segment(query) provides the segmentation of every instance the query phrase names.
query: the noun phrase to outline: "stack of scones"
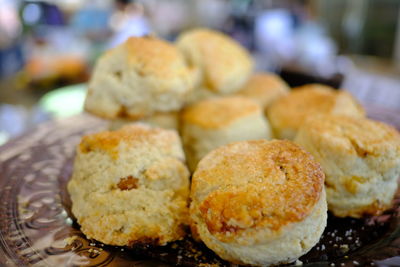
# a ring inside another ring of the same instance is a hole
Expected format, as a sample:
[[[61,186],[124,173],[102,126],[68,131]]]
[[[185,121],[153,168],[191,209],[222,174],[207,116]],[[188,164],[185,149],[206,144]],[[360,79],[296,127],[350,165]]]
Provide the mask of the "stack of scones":
[[[107,52],[98,60],[89,83],[85,104],[85,111],[110,121],[110,130],[84,136],[77,148],[72,177],[67,187],[73,204],[72,211],[86,236],[110,245],[131,246],[138,244],[164,245],[170,242],[183,239],[190,232],[195,241],[202,242],[223,259],[235,264],[256,265],[275,265],[293,262],[317,244],[327,224],[327,210],[337,217],[359,217],[378,215],[391,206],[397,189],[400,172],[400,135],[392,126],[366,118],[363,107],[347,92],[318,84],[313,84],[291,89],[280,77],[270,73],[253,73],[253,62],[250,53],[234,40],[222,33],[202,28],[183,32],[174,44],[152,36],[129,38],[125,43]]]

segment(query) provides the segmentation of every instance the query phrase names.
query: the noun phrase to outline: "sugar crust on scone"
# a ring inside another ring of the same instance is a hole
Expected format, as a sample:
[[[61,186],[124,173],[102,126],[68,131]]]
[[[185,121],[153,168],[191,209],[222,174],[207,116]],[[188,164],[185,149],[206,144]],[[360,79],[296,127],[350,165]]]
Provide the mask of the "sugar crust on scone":
[[[191,227],[198,237],[211,249],[224,259],[237,263],[246,264],[273,264],[289,262],[304,254],[316,244],[326,225],[326,203],[324,185],[324,174],[320,166],[309,153],[289,141],[276,141],[257,140],[232,143],[214,150],[201,160],[192,178],[191,195],[192,202],[190,207],[191,221]]]

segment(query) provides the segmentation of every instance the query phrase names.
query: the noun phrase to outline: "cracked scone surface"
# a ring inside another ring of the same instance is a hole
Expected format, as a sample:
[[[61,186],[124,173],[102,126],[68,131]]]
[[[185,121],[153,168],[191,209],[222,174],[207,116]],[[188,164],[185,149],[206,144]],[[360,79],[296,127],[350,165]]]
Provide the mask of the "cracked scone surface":
[[[294,89],[288,94],[280,98],[276,101],[268,108],[267,113],[271,126],[276,138],[293,140],[295,138],[297,131],[307,118],[316,114],[336,114],[360,117],[364,117],[365,113],[362,107],[351,95],[351,94],[343,90],[336,90],[331,87],[319,84],[309,84]]]
[[[269,124],[263,114],[262,108],[255,102],[245,97],[239,96],[230,96],[204,100],[199,102],[184,109],[181,115],[181,133],[189,167],[193,172],[197,164],[208,152],[222,145],[237,141],[259,139],[269,139],[271,136]]]
[[[72,202],[72,211],[81,227],[81,231],[89,238],[93,238],[106,244],[123,246],[141,243],[149,243],[161,245],[184,237],[184,224],[187,224],[188,214],[189,173],[184,163],[184,157],[179,138],[175,131],[153,128],[139,124],[124,127],[116,132],[103,132],[84,136],[77,149],[72,177],[68,185],[68,189]]]
[[[131,37],[125,42],[102,55],[97,62],[88,86],[88,90],[85,102],[85,110],[100,117],[111,119],[122,118],[138,119],[150,116],[155,113],[162,112],[178,111],[183,105],[187,94],[193,89],[196,78],[196,71],[187,65],[183,56],[175,46],[155,37]]]
[[[214,95],[220,95],[229,94],[239,90],[249,77],[253,67],[253,63],[250,55],[246,49],[233,39],[223,33],[203,28],[198,28],[182,33],[178,38],[176,42],[177,47],[182,51],[189,65],[194,66],[199,72],[199,87],[191,92],[188,101],[192,103]],[[202,93],[197,92],[199,89]]]
[[[398,179],[400,175],[400,136],[396,129],[386,124],[368,119],[334,115],[321,115],[308,119],[300,129],[294,141],[311,153],[321,164],[326,175],[326,184],[327,198],[329,209],[337,216],[346,217],[344,216],[360,217],[364,215],[377,215],[389,207],[397,189]]]
[[[192,178],[190,215],[192,232],[223,259],[239,264],[266,265],[284,263],[293,261],[310,250],[319,240],[326,225],[327,211],[324,184],[324,175],[319,164],[313,159],[311,155],[290,141],[275,141],[258,140],[232,143],[214,150],[201,160]]]

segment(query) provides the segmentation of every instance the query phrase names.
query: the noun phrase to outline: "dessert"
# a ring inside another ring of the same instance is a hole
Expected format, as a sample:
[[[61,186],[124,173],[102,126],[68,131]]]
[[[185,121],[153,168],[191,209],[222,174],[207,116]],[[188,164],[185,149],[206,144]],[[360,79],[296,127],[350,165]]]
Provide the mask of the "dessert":
[[[253,64],[251,57],[247,50],[230,37],[222,33],[208,29],[200,28],[183,32],[178,38],[176,42],[177,47],[183,52],[189,65],[195,67],[199,72],[199,82],[197,87],[190,94],[187,100],[188,104],[219,95],[224,95],[233,93],[237,91],[242,87],[249,77],[252,70]]]
[[[287,94],[290,89],[286,82],[277,75],[272,73],[254,73],[242,88],[242,89],[235,94],[251,98],[262,106],[265,111],[274,101]]]
[[[89,238],[93,238],[106,244],[122,246],[131,246],[139,243],[161,245],[171,241],[182,239],[185,235],[184,226],[187,222],[189,186],[189,173],[184,163],[185,159],[179,138],[175,131],[149,127],[141,124],[136,124],[124,127],[117,131],[111,132],[107,131],[84,136],[77,149],[72,177],[68,185],[68,189],[72,202],[72,211],[81,227],[81,231]]]
[[[363,117],[365,113],[363,108],[357,102],[349,93],[343,90],[335,90],[331,87],[319,84],[310,84],[293,89],[290,93],[274,102],[268,109],[267,114],[269,120],[273,131],[276,138],[293,140],[296,135],[298,129],[308,117],[318,114],[340,114],[358,117]]]
[[[178,111],[183,105],[186,97],[195,84],[196,71],[187,65],[180,51],[171,44],[156,37],[131,37],[124,43],[110,50],[100,57],[95,67],[89,84],[84,106],[86,111],[98,116],[108,119],[125,119],[136,120],[148,117],[158,113]]]
[[[193,237],[202,241],[222,258],[233,263],[251,265],[273,265],[292,262],[310,250],[318,241],[325,227],[327,218],[326,190],[328,195],[329,208],[334,215],[358,217],[379,214],[391,205],[400,172],[399,134],[390,127],[364,118],[364,110],[349,93],[319,84],[305,85],[290,91],[288,85],[276,75],[268,73],[251,73],[253,65],[250,53],[227,35],[208,29],[194,29],[181,34],[174,45],[154,37],[134,37],[103,55],[96,65],[85,102],[85,109],[92,114],[111,120],[111,129],[123,128],[114,132],[104,132],[84,137],[78,149],[72,178],[68,187],[73,203],[72,211],[86,236],[110,245],[127,246],[138,244],[164,245],[168,242],[181,239],[185,236],[184,225],[190,223]],[[176,132],[151,127],[161,127],[180,131],[190,171],[194,172],[191,194],[190,220],[188,215],[189,175],[179,138]],[[294,140],[313,155],[289,141],[267,141],[272,134],[264,113],[268,115],[275,137]],[[324,185],[324,176],[320,164],[326,173],[326,189]],[[149,125],[136,124],[137,120]]]
[[[205,243],[207,247],[224,259],[237,264],[256,265],[273,265],[292,262],[302,255],[308,252],[319,240],[325,228],[327,219],[327,210],[324,185],[324,174],[319,164],[313,159],[311,155],[290,141],[282,141],[253,140],[232,143],[215,149],[202,159],[192,177],[190,215],[192,232]]]
[[[342,217],[349,216],[358,218],[364,215],[378,215],[390,206],[398,186],[398,179],[400,175],[400,134],[393,128],[383,123],[364,118],[356,118],[347,116],[329,115],[320,115],[308,119],[300,129],[294,141],[312,154],[321,165],[326,175],[326,183],[327,198],[329,209],[337,216]]]
[[[267,121],[264,117],[262,108],[258,104],[247,98],[238,96],[230,96],[201,101],[188,107],[183,111],[181,121],[181,133],[189,167],[193,172],[197,164],[208,152],[222,145],[236,141],[258,139],[270,139],[270,129]]]

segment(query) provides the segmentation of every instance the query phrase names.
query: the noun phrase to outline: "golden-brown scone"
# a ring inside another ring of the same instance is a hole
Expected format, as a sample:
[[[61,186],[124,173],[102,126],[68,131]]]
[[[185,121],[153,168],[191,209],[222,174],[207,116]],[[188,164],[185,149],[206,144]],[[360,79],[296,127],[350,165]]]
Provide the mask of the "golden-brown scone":
[[[263,111],[259,105],[250,99],[239,96],[230,96],[204,100],[186,108],[182,113],[181,122],[181,134],[190,171],[194,171],[198,161],[210,151],[222,145],[236,141],[258,139],[270,139],[270,130],[268,122],[263,115]]]
[[[155,37],[131,37],[126,42],[102,55],[95,66],[94,71],[88,86],[88,90],[85,102],[85,110],[98,116],[109,119],[122,118],[138,119],[150,116],[155,113],[162,112],[178,111],[182,106],[187,95],[194,88],[196,77],[196,72],[193,68],[188,67],[182,54],[175,46]]]
[[[93,238],[106,244],[123,246],[141,243],[149,243],[163,245],[170,241],[178,240],[184,237],[185,233],[183,225],[187,223],[188,215],[189,173],[184,163],[185,158],[178,136],[175,131],[155,128],[140,124],[136,124],[124,127],[117,131],[111,132],[107,131],[84,136],[77,150],[72,177],[68,185],[68,189],[72,202],[72,211],[81,227],[81,231],[89,238]]]
[[[247,97],[251,98],[262,106],[264,110],[271,105],[274,101],[288,93],[290,88],[285,81],[275,74],[271,73],[257,73],[253,74],[247,82],[237,94]]]
[[[326,186],[329,209],[337,216],[343,217],[347,216],[358,217],[365,215],[377,215],[389,207],[397,189],[397,181],[400,175],[400,135],[395,129],[383,123],[364,118],[358,118],[335,115],[320,115],[308,119],[300,129],[296,137],[295,141],[314,156],[316,160],[320,162],[326,175]]]
[[[218,148],[205,156],[200,162],[192,177],[191,194],[192,202],[190,208],[191,228],[202,241],[222,258],[231,262],[239,264],[260,265],[272,265],[291,262],[309,251],[319,240],[326,225],[327,217],[327,210],[324,186],[324,174],[319,164],[313,159],[311,155],[290,141],[273,140],[273,141],[259,140],[232,143]]]
[[[230,94],[240,89],[249,77],[252,70],[253,64],[251,57],[247,51],[241,45],[231,38],[223,33],[203,28],[198,28],[182,33],[178,38],[176,42],[177,46],[185,55],[189,65],[195,66],[200,72],[200,87],[204,90],[209,90],[211,94]],[[205,94],[196,94],[196,89],[191,93],[196,95],[197,99],[190,98],[190,103],[204,99]]]
[[[287,95],[274,102],[267,112],[268,118],[271,124],[272,129],[276,137],[280,139],[286,139],[293,140],[296,134],[298,129],[303,123],[306,118],[318,114],[340,114],[358,117],[364,117],[365,113],[361,105],[347,92],[343,90],[335,90],[331,87],[319,84],[309,84],[294,89]]]
[[[164,112],[160,113],[156,113],[148,117],[144,118],[143,118],[139,121],[135,120],[123,119],[124,118],[115,119],[110,121],[109,129],[112,130],[116,130],[126,125],[138,122],[144,123],[154,127],[164,128],[165,129],[178,130],[179,128],[179,116],[178,112]]]

